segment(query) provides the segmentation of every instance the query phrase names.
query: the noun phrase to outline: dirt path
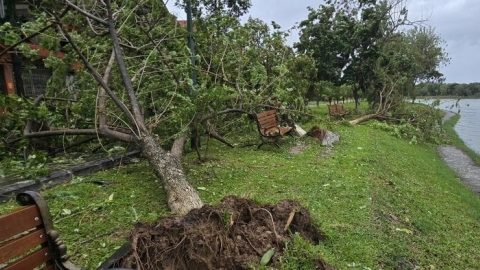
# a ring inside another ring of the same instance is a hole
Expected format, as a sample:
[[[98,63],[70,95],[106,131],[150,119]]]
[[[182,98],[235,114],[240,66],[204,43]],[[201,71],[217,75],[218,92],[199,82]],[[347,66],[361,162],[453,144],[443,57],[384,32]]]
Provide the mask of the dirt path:
[[[439,154],[444,162],[452,169],[455,171],[460,178],[462,182],[470,188],[480,196],[480,167],[476,165],[470,157],[457,148],[452,146],[442,146],[437,149]],[[442,121],[445,121],[452,117],[455,113],[447,111]]]
[[[469,187],[478,194],[480,195],[480,167],[475,164],[470,157],[465,154],[459,149],[455,147],[451,146],[443,146],[438,148],[438,152],[445,163],[457,173],[463,183]]]

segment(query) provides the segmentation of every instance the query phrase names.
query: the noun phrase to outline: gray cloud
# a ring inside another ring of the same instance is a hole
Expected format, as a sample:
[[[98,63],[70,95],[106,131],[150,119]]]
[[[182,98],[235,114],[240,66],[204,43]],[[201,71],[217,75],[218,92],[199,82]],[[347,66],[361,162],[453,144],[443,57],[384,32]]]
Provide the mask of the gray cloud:
[[[449,65],[441,69],[445,76],[447,82],[457,82],[461,83],[480,82],[480,1],[476,0],[425,0],[411,3],[409,7],[409,13],[413,16],[418,16],[427,12],[430,16],[427,24],[435,28],[437,34],[445,40],[446,44],[446,50],[451,60]]]

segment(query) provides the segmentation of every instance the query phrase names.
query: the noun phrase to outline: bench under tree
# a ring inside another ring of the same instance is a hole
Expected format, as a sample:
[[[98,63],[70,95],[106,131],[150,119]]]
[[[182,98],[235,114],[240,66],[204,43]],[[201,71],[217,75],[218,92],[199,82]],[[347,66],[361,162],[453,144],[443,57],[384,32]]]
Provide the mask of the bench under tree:
[[[295,128],[293,125],[289,126],[281,126],[279,120],[276,110],[269,110],[256,114],[257,126],[261,141],[257,148],[259,148],[265,144],[272,144],[279,147],[278,141],[285,135],[291,135],[291,133]]]

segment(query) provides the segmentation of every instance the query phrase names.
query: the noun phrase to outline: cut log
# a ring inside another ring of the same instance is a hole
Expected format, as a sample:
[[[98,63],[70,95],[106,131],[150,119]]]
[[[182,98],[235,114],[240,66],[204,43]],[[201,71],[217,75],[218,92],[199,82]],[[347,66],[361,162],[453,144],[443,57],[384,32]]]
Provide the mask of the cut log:
[[[307,132],[297,124],[293,125],[295,126],[294,132],[296,132],[298,136],[303,137],[305,135],[306,135]]]

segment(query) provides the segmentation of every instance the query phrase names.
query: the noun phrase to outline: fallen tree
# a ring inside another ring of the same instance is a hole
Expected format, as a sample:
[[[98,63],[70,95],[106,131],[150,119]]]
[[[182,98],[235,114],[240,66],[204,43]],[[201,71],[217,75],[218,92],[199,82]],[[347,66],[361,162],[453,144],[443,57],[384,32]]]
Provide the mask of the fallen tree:
[[[161,181],[163,188],[167,194],[169,207],[173,213],[183,215],[195,208],[200,208],[203,204],[196,190],[189,184],[181,163],[183,148],[189,133],[188,129],[182,130],[173,142],[170,150],[166,150],[161,146],[157,136],[153,132],[151,127],[147,125],[138,89],[134,87],[133,82],[143,73],[134,70],[128,65],[133,63],[124,55],[127,49],[136,50],[134,42],[129,42],[128,36],[122,35],[121,26],[125,26],[129,18],[120,16],[118,11],[128,8],[128,3],[114,10],[113,4],[108,1],[96,4],[87,8],[78,6],[69,1],[63,1],[62,4],[56,4],[48,10],[41,8],[52,16],[57,33],[66,40],[71,51],[70,55],[71,59],[79,59],[88,73],[96,82],[98,86],[97,98],[92,100],[96,103],[90,105],[95,111],[94,127],[78,128],[69,126],[61,127],[50,126],[47,130],[36,131],[32,130],[32,121],[28,121],[24,130],[24,136],[28,138],[37,138],[53,136],[80,135],[89,135],[108,138],[119,141],[134,143],[149,162],[154,172]],[[89,50],[84,41],[88,38],[103,41],[96,46],[107,46],[110,41],[110,58],[103,64],[99,62],[93,62],[85,52]],[[150,38],[155,29],[155,25],[146,23],[153,23],[146,14],[140,13],[136,17],[140,28],[148,33]],[[80,31],[76,28],[65,18],[74,18],[85,23],[88,27]],[[179,73],[169,69],[170,75],[179,83]],[[133,13],[146,7],[139,4],[130,9]],[[156,14],[167,11],[162,7],[157,7]],[[152,40],[148,45],[153,46],[155,51],[158,44]],[[35,100],[37,104],[41,102],[42,96]],[[187,87],[184,83],[176,87]],[[74,53],[78,57],[71,57]],[[103,73],[99,70],[103,66]],[[42,28],[40,32],[47,31]],[[69,59],[64,59],[67,64]],[[142,68],[147,68],[146,63]]]

